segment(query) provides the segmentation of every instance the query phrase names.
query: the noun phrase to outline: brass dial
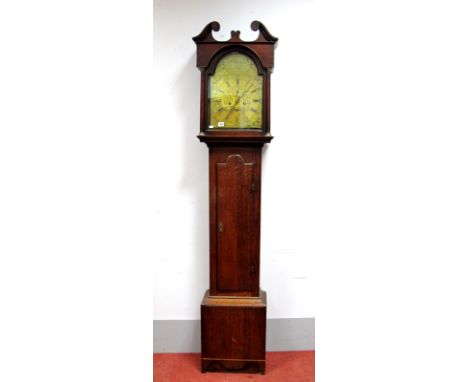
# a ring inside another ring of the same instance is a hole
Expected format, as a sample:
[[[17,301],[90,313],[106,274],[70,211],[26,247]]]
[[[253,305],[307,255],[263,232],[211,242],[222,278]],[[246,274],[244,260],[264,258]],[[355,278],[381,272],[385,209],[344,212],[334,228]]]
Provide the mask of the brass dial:
[[[209,105],[210,109],[210,119],[209,126],[215,128],[239,128],[258,129],[262,128],[262,103],[263,77],[259,74],[256,66],[252,59],[244,54],[235,52],[227,55],[221,59],[216,68],[215,73],[211,76],[209,89],[210,99]]]

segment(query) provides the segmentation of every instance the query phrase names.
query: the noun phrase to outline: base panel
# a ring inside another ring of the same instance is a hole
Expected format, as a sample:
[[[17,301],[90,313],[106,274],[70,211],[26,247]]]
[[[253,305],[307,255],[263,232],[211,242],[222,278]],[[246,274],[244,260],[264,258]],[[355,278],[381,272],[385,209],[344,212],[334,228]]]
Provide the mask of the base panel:
[[[266,310],[266,293],[262,291],[259,297],[250,298],[211,296],[207,292],[201,306],[202,364],[202,371],[256,373],[265,373]]]
[[[202,359],[202,372],[213,372],[246,373],[258,373],[265,374],[265,360],[253,361],[254,360],[247,361],[243,360],[241,361],[233,360],[211,359]]]

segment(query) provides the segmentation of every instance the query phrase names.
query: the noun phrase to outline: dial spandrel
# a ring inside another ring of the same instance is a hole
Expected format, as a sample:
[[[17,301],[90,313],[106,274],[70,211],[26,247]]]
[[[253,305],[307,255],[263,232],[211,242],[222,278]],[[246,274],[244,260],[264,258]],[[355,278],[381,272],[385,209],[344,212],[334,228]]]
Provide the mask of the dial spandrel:
[[[215,73],[211,76],[209,88],[210,127],[219,128],[229,128],[262,129],[262,99],[263,77],[259,74],[256,66],[251,58],[241,53],[236,52],[227,55],[221,59],[216,68]]]

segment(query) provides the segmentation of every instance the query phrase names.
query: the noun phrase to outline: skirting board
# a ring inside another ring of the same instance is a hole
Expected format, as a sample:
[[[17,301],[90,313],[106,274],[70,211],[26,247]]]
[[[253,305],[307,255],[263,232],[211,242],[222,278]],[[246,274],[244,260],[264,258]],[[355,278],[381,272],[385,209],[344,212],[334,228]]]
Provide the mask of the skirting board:
[[[196,353],[200,352],[201,335],[200,334],[200,320],[153,320],[153,353]],[[315,318],[293,318],[289,319],[267,319],[267,351],[288,351],[315,350]]]

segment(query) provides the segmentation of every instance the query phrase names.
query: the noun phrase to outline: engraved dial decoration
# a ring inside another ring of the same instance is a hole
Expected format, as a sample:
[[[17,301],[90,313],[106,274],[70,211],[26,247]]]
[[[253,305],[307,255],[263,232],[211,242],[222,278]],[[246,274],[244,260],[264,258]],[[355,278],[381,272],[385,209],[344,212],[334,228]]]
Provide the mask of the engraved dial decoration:
[[[245,54],[235,52],[228,54],[219,61],[215,72],[210,78],[209,88],[210,128],[229,128],[262,129],[262,99],[263,77],[259,74],[256,66],[253,60]]]

